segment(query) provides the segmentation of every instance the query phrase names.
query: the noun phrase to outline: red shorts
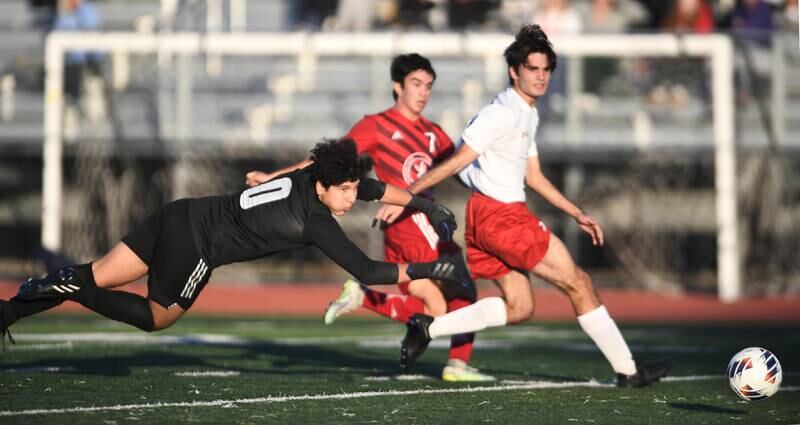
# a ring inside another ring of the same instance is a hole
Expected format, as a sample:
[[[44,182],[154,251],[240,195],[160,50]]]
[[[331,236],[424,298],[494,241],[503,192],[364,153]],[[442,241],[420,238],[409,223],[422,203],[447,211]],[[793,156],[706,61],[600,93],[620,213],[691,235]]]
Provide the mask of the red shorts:
[[[425,215],[421,213],[416,213],[403,217],[385,229],[384,243],[384,260],[393,263],[426,262],[435,261],[439,256],[439,251],[450,252],[460,252],[460,247],[453,242],[439,243],[438,236]],[[402,293],[408,294],[408,281],[397,284]]]
[[[542,260],[548,249],[550,237],[550,231],[541,220],[529,210],[524,202],[510,203],[503,203],[475,191],[466,205],[466,221],[465,238],[467,249],[467,261],[474,278],[494,280],[505,275],[513,269],[529,271]]]

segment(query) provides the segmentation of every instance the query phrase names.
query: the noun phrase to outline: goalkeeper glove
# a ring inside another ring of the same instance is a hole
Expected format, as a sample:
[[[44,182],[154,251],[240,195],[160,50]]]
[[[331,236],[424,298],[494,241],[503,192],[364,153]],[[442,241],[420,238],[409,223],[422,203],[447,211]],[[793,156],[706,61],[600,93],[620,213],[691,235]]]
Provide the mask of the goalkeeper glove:
[[[411,280],[424,279],[446,280],[460,283],[469,280],[469,276],[465,276],[462,271],[451,262],[443,261],[434,261],[430,262],[425,262],[409,263],[406,272]]]
[[[418,195],[413,195],[411,200],[407,206],[422,212],[426,215],[442,241],[448,241],[452,240],[453,234],[457,227],[454,214],[447,208]]]

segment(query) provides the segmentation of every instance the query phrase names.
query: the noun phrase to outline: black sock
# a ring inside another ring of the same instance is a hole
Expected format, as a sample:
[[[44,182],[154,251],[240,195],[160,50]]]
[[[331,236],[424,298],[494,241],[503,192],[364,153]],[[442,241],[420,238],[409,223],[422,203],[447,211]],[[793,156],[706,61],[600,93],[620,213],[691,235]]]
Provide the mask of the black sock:
[[[22,318],[30,316],[47,310],[55,307],[63,303],[63,300],[46,300],[22,301],[12,298],[6,304],[8,311],[5,316],[7,326],[9,326]],[[5,307],[2,311],[6,312]]]
[[[147,299],[139,295],[122,291],[117,291],[95,287],[93,296],[86,300],[81,299],[81,304],[93,311],[111,319],[126,323],[145,331],[149,332],[154,330],[154,324],[151,310]]]
[[[147,299],[139,295],[122,291],[117,291],[101,288],[96,286],[90,266],[77,269],[82,281],[82,287],[79,301],[83,306],[108,318],[126,323],[148,332],[154,331],[154,324],[151,310]]]

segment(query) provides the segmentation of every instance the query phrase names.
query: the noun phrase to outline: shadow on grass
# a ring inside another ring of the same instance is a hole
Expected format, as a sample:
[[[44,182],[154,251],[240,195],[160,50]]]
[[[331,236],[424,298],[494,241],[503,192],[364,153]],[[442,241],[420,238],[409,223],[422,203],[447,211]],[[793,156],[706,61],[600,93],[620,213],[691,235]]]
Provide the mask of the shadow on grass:
[[[171,351],[154,351],[150,349],[133,353],[115,354],[99,352],[82,356],[54,356],[31,361],[0,366],[0,370],[33,371],[56,367],[62,373],[69,373],[102,376],[126,376],[132,374],[133,370],[157,367],[186,368],[201,368],[205,370],[219,370],[281,375],[295,375],[339,373],[344,369],[351,373],[376,374],[399,374],[399,364],[380,354],[363,352],[331,349],[314,345],[287,345],[273,342],[259,341],[245,344],[209,343],[191,347],[191,353]],[[265,366],[249,366],[253,364]],[[246,362],[248,366],[241,366]]]
[[[585,382],[588,378],[584,377],[560,375],[558,374],[534,373],[527,372],[522,375],[517,371],[482,367],[479,372],[494,376],[499,379],[509,379],[508,376],[513,376],[513,379],[519,379],[527,381],[571,382]],[[445,363],[435,363],[431,360],[426,361],[418,361],[409,373],[414,374],[419,374],[440,377],[442,373]]]
[[[707,413],[729,414],[733,414],[737,415],[746,414],[747,412],[741,410],[733,409],[722,407],[703,404],[695,403],[668,403],[668,405],[674,408],[698,412]]]

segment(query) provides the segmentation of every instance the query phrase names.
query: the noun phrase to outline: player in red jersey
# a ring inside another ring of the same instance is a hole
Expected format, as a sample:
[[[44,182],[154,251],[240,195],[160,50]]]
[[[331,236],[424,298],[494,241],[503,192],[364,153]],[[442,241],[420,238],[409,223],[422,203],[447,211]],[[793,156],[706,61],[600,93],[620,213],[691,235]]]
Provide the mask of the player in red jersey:
[[[369,154],[374,160],[376,176],[383,181],[405,189],[429,169],[448,158],[455,151],[452,141],[438,125],[425,118],[422,113],[428,102],[436,75],[430,61],[421,55],[411,53],[394,57],[391,67],[395,105],[387,110],[365,117],[356,123],[345,137],[355,140],[359,153]],[[405,324],[415,314],[425,312],[430,315],[437,316],[473,303],[476,298],[475,287],[462,287],[428,279],[422,279],[398,285],[403,295],[388,294],[369,289],[352,280],[346,281],[341,295],[331,303],[325,315],[325,323],[330,324],[339,316],[362,306]],[[421,261],[434,261],[443,253],[449,258],[462,259],[461,248],[451,241],[440,241],[425,215],[405,210],[397,220],[384,229],[385,261],[392,262]],[[489,381],[495,378],[481,373],[468,365],[472,352],[474,333],[453,335],[447,366],[443,370],[443,379],[449,381]],[[310,165],[309,159],[271,173],[254,171],[247,174],[247,185],[256,185],[286,171]],[[431,191],[421,195],[431,199]]]

